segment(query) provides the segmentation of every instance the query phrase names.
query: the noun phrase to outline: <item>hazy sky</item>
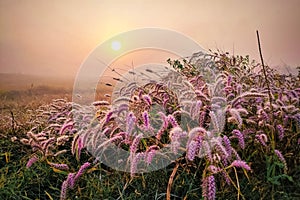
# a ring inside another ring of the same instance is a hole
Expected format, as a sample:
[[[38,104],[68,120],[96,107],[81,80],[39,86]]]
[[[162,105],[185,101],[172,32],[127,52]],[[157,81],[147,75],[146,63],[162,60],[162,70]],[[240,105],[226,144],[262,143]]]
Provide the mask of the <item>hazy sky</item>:
[[[96,46],[116,34],[138,28],[149,27],[155,27],[171,29],[182,33],[194,39],[205,49],[214,49],[218,48],[222,50],[232,52],[234,47],[235,54],[245,55],[249,54],[251,58],[258,59],[256,36],[255,32],[258,28],[260,32],[265,61],[270,65],[290,65],[294,68],[300,64],[300,0],[270,0],[266,1],[256,0],[246,1],[222,0],[218,1],[188,0],[184,1],[166,0],[162,1],[154,0],[122,0],[74,1],[12,0],[0,0],[0,72],[13,72],[31,74],[69,75],[74,76],[84,60]]]

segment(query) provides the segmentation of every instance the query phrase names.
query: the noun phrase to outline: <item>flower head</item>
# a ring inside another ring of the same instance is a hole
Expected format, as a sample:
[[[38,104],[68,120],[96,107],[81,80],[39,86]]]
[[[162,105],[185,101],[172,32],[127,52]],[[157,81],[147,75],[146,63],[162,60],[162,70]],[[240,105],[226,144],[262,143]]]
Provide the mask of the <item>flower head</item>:
[[[144,111],[142,115],[143,117],[144,127],[145,125],[146,129],[149,129],[150,125],[150,121],[149,116],[147,111]]]
[[[245,169],[249,171],[251,170],[250,166],[244,161],[240,160],[236,160],[232,162],[231,165],[232,166],[241,168]]]
[[[236,129],[231,132],[237,137],[239,142],[239,146],[243,149],[245,148],[244,135],[238,130]]]
[[[68,184],[67,180],[65,180],[62,185],[61,187],[60,200],[65,200],[67,196],[67,192]]]
[[[274,152],[278,158],[284,165],[284,170],[286,174],[287,171],[287,165],[286,161],[284,157],[280,151],[275,149]]]
[[[32,165],[33,164],[39,160],[36,156],[32,156],[34,157],[31,157],[28,161],[26,165],[26,168],[30,168]]]
[[[278,137],[280,140],[281,141],[283,139],[284,135],[284,130],[283,126],[279,124],[279,125],[276,126],[276,127],[278,131]]]
[[[216,195],[216,192],[215,179],[213,175],[209,175],[211,176],[205,177],[202,181],[202,186],[201,184],[202,190],[202,196],[203,196],[205,200],[214,200]]]
[[[74,178],[74,182],[75,182],[82,176],[85,171],[90,165],[90,164],[91,163],[87,162],[85,163],[81,166],[79,170],[76,174]]]

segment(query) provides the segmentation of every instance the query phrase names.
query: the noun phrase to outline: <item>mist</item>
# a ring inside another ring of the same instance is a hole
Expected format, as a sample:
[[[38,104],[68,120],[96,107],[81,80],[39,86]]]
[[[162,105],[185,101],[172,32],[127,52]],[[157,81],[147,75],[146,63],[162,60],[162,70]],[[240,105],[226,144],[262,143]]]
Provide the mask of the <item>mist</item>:
[[[150,27],[166,28],[177,31],[195,40],[205,49],[227,51],[233,54],[250,55],[250,58],[259,61],[255,31],[259,30],[261,37],[263,53],[266,63],[271,66],[289,66],[289,71],[295,73],[296,66],[300,65],[300,37],[300,26],[299,22],[300,16],[298,10],[300,2],[296,0],[287,2],[282,0],[270,1],[235,1],[194,1],[176,2],[168,0],[162,2],[154,1],[139,1],[135,0],[128,3],[121,1],[90,1],[86,3],[79,1],[72,1],[72,5],[66,1],[29,1],[1,0],[0,5],[0,73],[12,73],[74,78],[81,65],[93,49],[114,35],[137,28]],[[285,67],[281,68],[284,73],[288,73]]]

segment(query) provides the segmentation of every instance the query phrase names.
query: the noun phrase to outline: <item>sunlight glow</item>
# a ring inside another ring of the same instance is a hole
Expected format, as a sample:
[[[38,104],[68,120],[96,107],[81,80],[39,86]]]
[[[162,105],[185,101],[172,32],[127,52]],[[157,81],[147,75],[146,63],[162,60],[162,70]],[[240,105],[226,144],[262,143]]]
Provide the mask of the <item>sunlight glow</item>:
[[[121,43],[118,41],[113,41],[111,44],[111,48],[116,51],[118,51],[121,47]]]

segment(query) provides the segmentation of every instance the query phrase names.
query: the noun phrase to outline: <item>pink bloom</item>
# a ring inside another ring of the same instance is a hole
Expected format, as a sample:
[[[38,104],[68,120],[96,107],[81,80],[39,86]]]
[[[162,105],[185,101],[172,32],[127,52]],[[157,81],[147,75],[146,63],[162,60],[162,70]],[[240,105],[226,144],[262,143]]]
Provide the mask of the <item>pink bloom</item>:
[[[222,170],[220,169],[222,168],[217,167],[213,165],[210,165],[208,168],[209,171],[213,173],[217,173]]]
[[[138,134],[140,135],[136,136],[132,143],[130,147],[130,151],[131,153],[135,153],[137,151],[138,147],[139,144],[142,137],[142,134]]]
[[[239,142],[239,146],[243,149],[245,148],[244,136],[243,135],[239,130],[236,129],[231,132],[237,137]]]
[[[208,142],[207,141],[203,141],[203,145],[202,143],[203,147],[205,156],[207,156],[208,160],[211,161],[212,161],[212,155],[210,146]]]
[[[39,160],[35,155],[29,159],[26,165],[26,168],[30,168],[32,165],[33,164]]]
[[[105,123],[108,123],[110,120],[113,114],[113,111],[111,111],[107,113]]]
[[[76,182],[82,175],[90,165],[90,164],[91,163],[87,162],[85,163],[81,166],[79,170],[76,174],[74,178],[74,182]]]
[[[61,135],[65,132],[66,129],[70,129],[69,130],[73,128],[73,122],[71,122],[73,121],[69,122],[63,125],[59,132],[60,136]]]
[[[168,121],[170,122],[173,127],[179,126],[176,120],[173,115],[168,115]]]
[[[267,141],[267,136],[264,134],[257,134],[259,135],[255,135],[256,139],[264,146],[266,147],[267,146],[266,143],[268,140]]]
[[[187,154],[187,158],[191,161],[193,161],[196,155],[198,148],[198,142],[194,140],[192,140],[189,145],[188,147]]]
[[[161,116],[163,123],[164,124],[162,124],[165,129],[168,128],[169,123],[168,118],[164,113],[160,112],[159,113],[160,117]]]
[[[231,157],[232,149],[231,144],[229,139],[225,134],[223,137],[223,141],[224,145],[229,157]]]
[[[61,164],[53,163],[49,163],[50,166],[56,168],[56,169],[65,170],[69,170],[69,168],[67,164]]]
[[[269,121],[269,117],[267,113],[263,110],[261,108],[260,113],[262,117],[264,119],[262,120]]]
[[[228,158],[228,154],[226,150],[219,140],[216,140],[215,147],[216,150],[219,155],[221,156],[222,160],[226,160]]]
[[[229,110],[230,113],[233,118],[238,122],[238,126],[240,127],[242,125],[243,121],[238,110],[234,108],[233,108]]]
[[[243,168],[249,171],[251,170],[250,166],[244,161],[238,160],[236,160],[232,162],[231,165],[232,166],[236,167]]]
[[[199,112],[202,106],[203,105],[201,100],[198,100],[196,103],[196,109],[195,107],[197,113],[198,112]]]
[[[178,140],[180,137],[183,131],[182,130],[179,126],[172,128],[170,132],[170,137],[171,141],[178,141]]]
[[[279,124],[279,125],[276,126],[276,127],[278,131],[278,136],[280,141],[283,139],[284,135],[284,130],[283,126]]]
[[[55,137],[51,137],[53,138],[50,138],[42,142],[41,142],[43,150],[46,150],[50,144],[55,142],[56,138]]]
[[[205,200],[214,200],[216,195],[216,191],[215,180],[213,175],[206,177],[202,180],[202,196],[203,196]]]
[[[78,134],[76,134],[73,138],[71,148],[71,152],[74,156],[75,153],[77,141],[80,135]]]
[[[175,154],[179,153],[178,152],[178,150],[180,146],[180,142],[178,141],[172,141],[171,146],[171,151]]]
[[[177,150],[179,149],[180,145],[180,139],[185,136],[186,136],[186,132],[183,132],[181,128],[178,126],[176,127],[175,127],[171,129],[169,137],[170,137],[171,141],[171,148],[173,153],[176,154],[177,154]]]
[[[233,76],[228,75],[227,84],[227,86],[230,86],[231,85],[232,77]]]
[[[231,185],[230,177],[229,176],[226,172],[227,171],[222,171],[221,173],[225,180],[228,185]]]
[[[131,172],[131,176],[132,176],[136,173],[137,169],[138,163],[144,156],[144,153],[138,153],[132,158],[130,172]]]
[[[65,180],[62,185],[61,187],[60,200],[65,200],[67,196],[67,192],[68,182]]]
[[[74,181],[75,173],[69,173],[67,178],[68,186],[70,189],[73,189],[75,184],[75,179]]]
[[[148,95],[143,95],[142,97],[145,102],[150,106],[152,105],[152,101],[150,96]]]
[[[199,126],[203,127],[205,122],[206,114],[205,110],[204,112],[203,110],[200,114],[199,119]]]
[[[215,199],[216,191],[215,181],[214,176],[212,176],[212,175],[208,177],[208,194],[207,199],[209,200],[213,200]]]
[[[95,106],[99,106],[110,105],[109,102],[105,101],[95,101],[97,102],[93,102],[92,105]]]
[[[132,130],[133,130],[135,121],[136,121],[136,116],[135,118],[134,113],[130,112],[127,117],[127,121],[126,132],[130,134],[131,134]]]
[[[285,159],[282,154],[279,150],[274,150],[275,153],[278,158],[284,165],[284,170],[286,174],[287,171],[287,164]]]
[[[76,155],[78,160],[80,160],[81,150],[83,149],[84,145],[82,139],[82,138],[81,136],[78,140],[77,149]]]
[[[189,139],[191,140],[198,136],[198,135],[203,136],[204,136],[208,133],[207,132],[204,128],[200,127],[196,127],[192,129],[191,130],[189,133]]]
[[[153,159],[156,154],[156,151],[158,150],[152,149],[146,153],[146,162],[148,165],[151,164],[151,163]]]
[[[161,127],[157,133],[156,136],[157,139],[160,140],[162,135],[167,128],[168,128],[169,122],[167,116],[165,116],[165,114],[161,112],[159,112],[160,117],[161,115],[162,121],[163,122],[161,126]]]
[[[144,111],[142,115],[143,117],[144,126],[148,129],[149,129],[150,125],[150,121],[149,116],[147,111]]]

